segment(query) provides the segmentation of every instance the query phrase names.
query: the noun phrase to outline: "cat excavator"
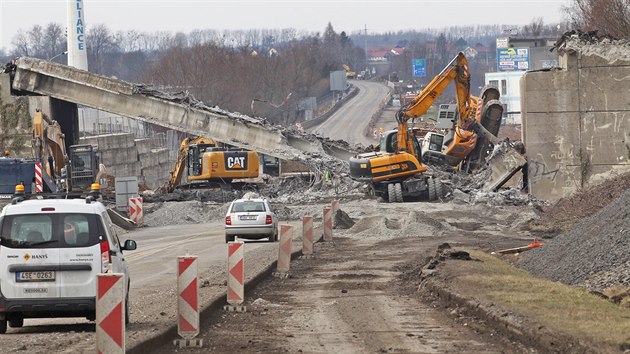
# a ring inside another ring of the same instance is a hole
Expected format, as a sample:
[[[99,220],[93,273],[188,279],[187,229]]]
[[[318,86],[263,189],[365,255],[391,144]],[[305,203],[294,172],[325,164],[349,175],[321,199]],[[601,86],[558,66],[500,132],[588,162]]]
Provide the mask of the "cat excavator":
[[[205,137],[189,137],[182,140],[179,150],[178,159],[170,174],[170,178],[165,187],[167,192],[172,192],[179,187],[192,187],[198,185],[204,185],[208,183],[218,183],[224,185],[230,185],[236,179],[255,178],[259,176],[259,155],[254,151],[249,151],[238,148],[229,148]],[[180,183],[185,171],[187,175],[187,183]]]
[[[376,195],[382,197],[390,202],[400,202],[413,199],[435,200],[443,196],[443,188],[440,180],[429,175],[427,166],[422,163],[422,151],[414,129],[409,127],[408,120],[423,116],[453,80],[456,88],[457,114],[451,136],[446,143],[447,148],[444,153],[448,157],[451,164],[465,160],[477,147],[482,142],[498,143],[498,139],[483,124],[498,132],[502,111],[502,107],[498,101],[498,91],[489,89],[481,98],[470,96],[470,75],[468,63],[463,53],[460,52],[414,99],[400,108],[396,115],[398,126],[396,130],[385,132],[381,138],[379,151],[360,154],[350,159],[350,175],[354,180],[371,182],[371,191]]]

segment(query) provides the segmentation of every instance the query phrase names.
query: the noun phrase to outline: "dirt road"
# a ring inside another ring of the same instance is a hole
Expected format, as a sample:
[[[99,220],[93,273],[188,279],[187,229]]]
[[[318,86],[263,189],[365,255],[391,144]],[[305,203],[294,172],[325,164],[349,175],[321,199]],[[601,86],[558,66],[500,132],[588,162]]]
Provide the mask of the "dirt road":
[[[460,353],[465,352],[484,353],[527,352],[518,345],[504,341],[493,332],[483,332],[478,323],[472,324],[473,319],[461,318],[441,308],[434,308],[433,304],[417,292],[413,283],[401,279],[410,258],[420,262],[421,255],[429,255],[430,247],[417,244],[401,249],[401,245],[414,240],[402,239],[391,242],[365,242],[343,238],[330,245],[319,245],[317,259],[294,262],[291,279],[271,279],[263,284],[251,294],[247,314],[220,313],[209,321],[210,328],[203,335],[207,347],[197,352],[227,353],[232,352],[376,353]]]
[[[531,350],[504,339],[475,319],[463,317],[454,309],[445,308],[433,302],[431,297],[418,291],[419,270],[442,242],[491,249],[496,249],[524,242],[530,236],[519,228],[531,214],[518,208],[499,208],[460,206],[455,204],[421,203],[387,204],[363,201],[344,204],[342,209],[358,221],[350,230],[336,230],[334,243],[317,243],[315,259],[302,259],[292,262],[289,279],[269,278],[246,296],[247,313],[232,313],[220,311],[204,321],[204,348],[190,351],[199,353],[268,352],[342,353],[431,352],[527,352]],[[175,348],[169,345],[162,348],[161,353],[175,352]]]

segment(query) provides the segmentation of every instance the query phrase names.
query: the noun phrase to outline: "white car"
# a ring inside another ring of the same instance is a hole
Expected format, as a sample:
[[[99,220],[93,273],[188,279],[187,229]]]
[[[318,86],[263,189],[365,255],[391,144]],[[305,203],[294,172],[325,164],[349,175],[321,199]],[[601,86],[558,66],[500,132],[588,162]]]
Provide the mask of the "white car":
[[[96,277],[98,273],[125,273],[125,321],[129,322],[129,307],[128,294],[130,281],[122,251],[136,249],[136,243],[131,239],[121,245],[106,208],[91,196],[86,198],[72,199],[54,199],[14,200],[0,212],[0,333],[6,333],[8,323],[12,327],[22,327],[25,318],[85,317],[90,320],[95,320]]]
[[[229,207],[225,219],[225,238],[226,242],[234,241],[235,237],[250,239],[257,239],[268,238],[268,242],[274,242],[278,240],[278,235],[277,218],[267,200],[263,198],[245,198],[234,200]]]

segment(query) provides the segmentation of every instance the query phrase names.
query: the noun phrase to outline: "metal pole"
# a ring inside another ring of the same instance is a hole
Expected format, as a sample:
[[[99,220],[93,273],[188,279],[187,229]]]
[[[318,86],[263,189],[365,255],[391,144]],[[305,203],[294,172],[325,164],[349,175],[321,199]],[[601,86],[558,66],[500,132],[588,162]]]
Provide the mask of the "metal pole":
[[[368,68],[368,55],[367,38],[367,25],[365,25],[364,41],[365,43],[365,65],[366,65],[365,69],[367,72]]]

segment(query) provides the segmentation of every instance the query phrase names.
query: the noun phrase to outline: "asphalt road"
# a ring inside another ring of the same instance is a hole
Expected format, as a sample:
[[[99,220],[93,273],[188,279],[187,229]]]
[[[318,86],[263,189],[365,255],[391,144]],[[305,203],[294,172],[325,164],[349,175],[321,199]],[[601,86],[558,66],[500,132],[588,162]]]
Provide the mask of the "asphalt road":
[[[200,293],[200,305],[203,306],[226,291],[225,285],[227,264],[227,251],[222,220],[214,220],[207,223],[142,228],[119,236],[122,242],[127,239],[134,239],[138,244],[137,250],[125,252],[125,257],[128,262],[131,282],[130,297],[131,323],[127,329],[127,348],[132,347],[143,340],[175,324],[176,309],[177,257],[189,254],[198,256],[199,279],[202,283]],[[29,353],[43,353],[58,352],[63,353],[90,352],[95,349],[95,324],[83,318],[56,318],[52,319],[25,319],[23,328],[8,328],[7,334],[0,335],[0,345],[4,352],[14,352],[28,349]],[[265,240],[245,240],[246,282],[278,258],[278,243],[270,243]],[[292,224],[297,227],[297,222],[282,222]],[[298,232],[294,232],[294,237],[299,236]]]
[[[359,89],[359,93],[347,102],[334,114],[321,124],[310,129],[309,132],[327,137],[334,140],[343,140],[353,144],[359,144],[366,146],[377,143],[377,139],[365,135],[366,128],[369,124],[370,118],[378,111],[379,107],[387,96],[389,88],[382,83],[358,80],[353,80],[350,82]]]

